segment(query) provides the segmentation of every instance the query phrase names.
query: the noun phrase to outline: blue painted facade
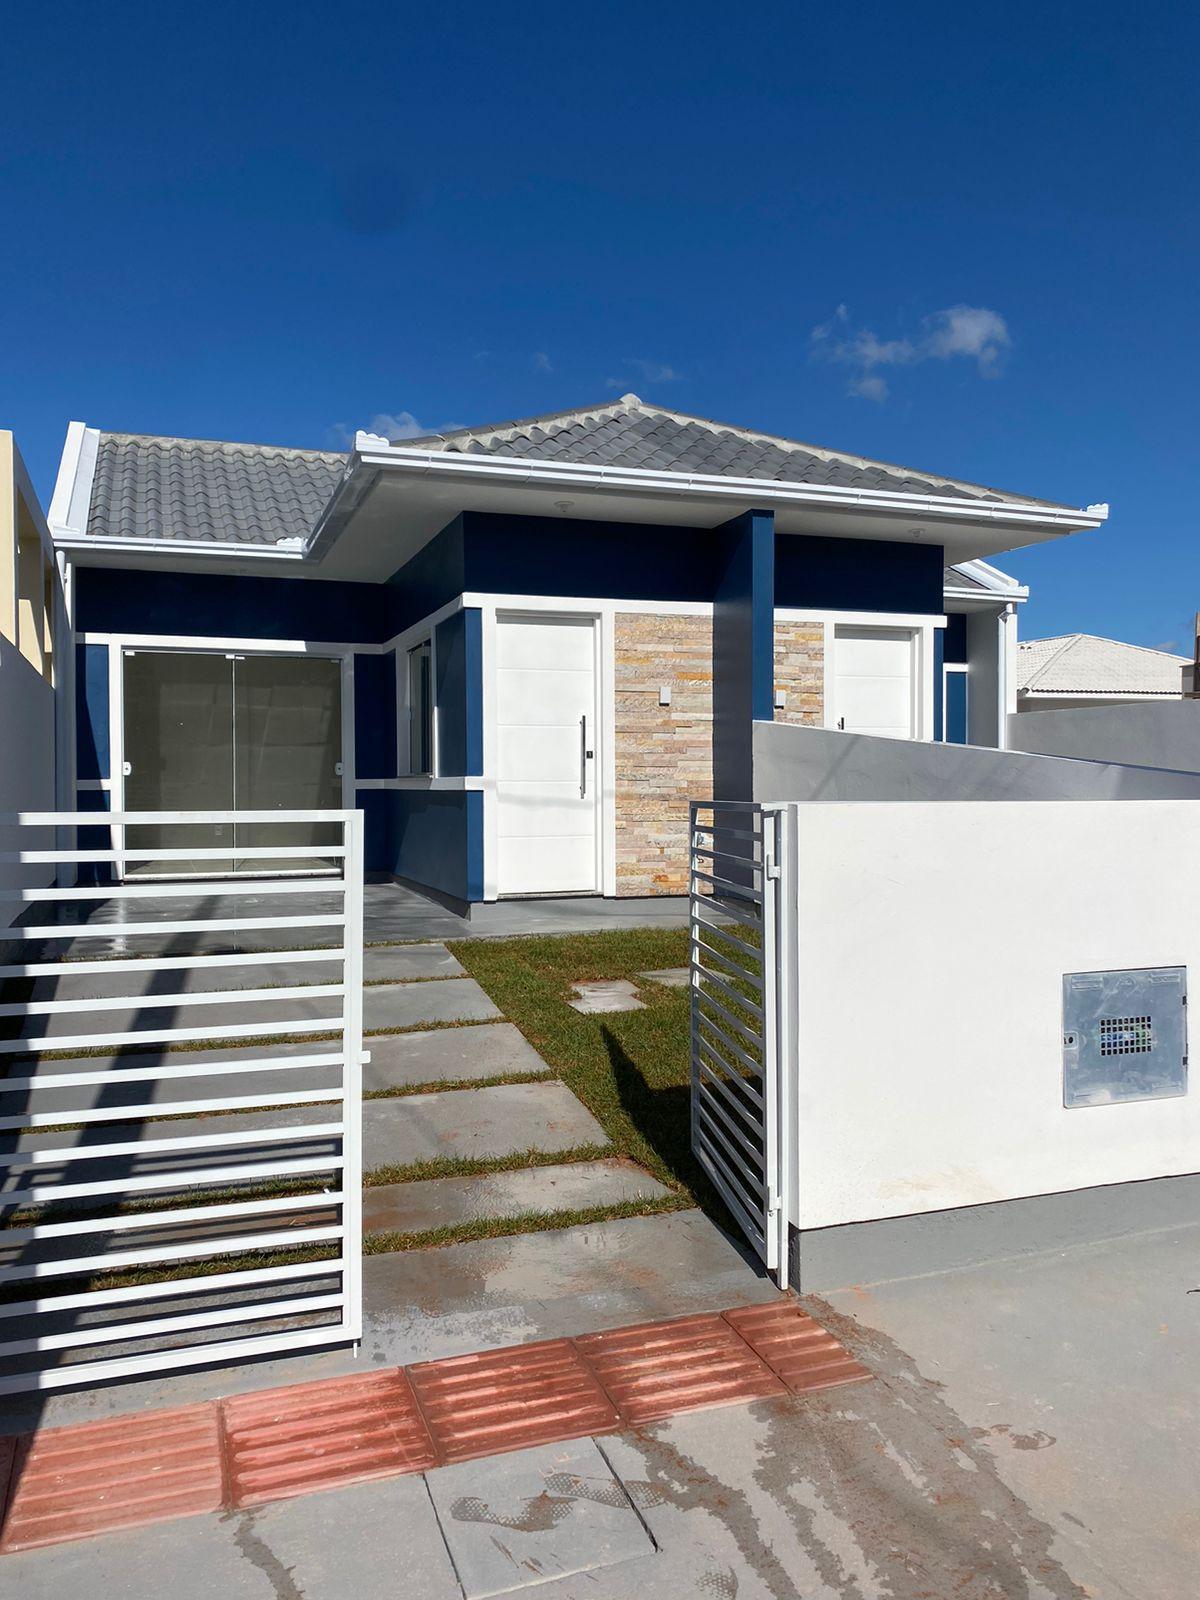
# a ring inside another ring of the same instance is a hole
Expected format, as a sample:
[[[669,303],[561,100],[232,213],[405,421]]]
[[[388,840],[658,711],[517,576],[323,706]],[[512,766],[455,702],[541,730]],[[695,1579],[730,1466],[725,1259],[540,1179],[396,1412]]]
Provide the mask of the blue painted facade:
[[[106,645],[78,644],[76,648],[76,750],[77,778],[85,780],[105,779],[110,776],[110,732],[109,651]]]
[[[714,659],[714,792],[720,799],[750,796],[751,723],[773,717],[775,607],[938,614],[942,608],[943,551],[938,546],[776,535],[771,513],[749,511],[716,529],[461,513],[383,584],[343,583],[319,579],[86,568],[76,569],[76,626],[80,632],[313,641],[350,648],[354,671],[353,721],[356,783],[395,780],[405,755],[398,747],[397,675],[403,683],[407,664],[385,645],[465,594],[569,596],[581,600],[712,603]],[[366,819],[367,869],[419,883],[460,901],[483,896],[483,796],[479,790],[414,787],[355,788]],[[436,623],[434,658],[439,777],[471,779],[483,774],[482,612],[469,606]],[[79,644],[77,651],[77,754],[79,778],[88,781],[110,777],[108,647]],[[964,619],[953,617],[943,645],[946,662],[966,655]],[[935,692],[936,737],[951,736],[942,726],[942,695]],[[938,683],[943,658],[939,634]]]

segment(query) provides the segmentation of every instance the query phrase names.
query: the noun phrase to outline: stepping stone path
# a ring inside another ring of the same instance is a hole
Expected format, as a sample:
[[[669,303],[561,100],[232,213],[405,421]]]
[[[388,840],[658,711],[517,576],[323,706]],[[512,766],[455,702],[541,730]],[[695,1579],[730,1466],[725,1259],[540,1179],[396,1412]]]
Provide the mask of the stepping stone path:
[[[670,1191],[631,1162],[613,1159],[532,1165],[482,1175],[371,1185],[370,1173],[444,1157],[489,1160],[608,1145],[603,1128],[443,945],[429,943],[367,947],[364,952],[363,1160],[365,1174],[364,1227],[369,1233],[412,1233],[493,1218],[584,1210],[665,1197]],[[329,1120],[326,1104],[253,1110],[281,1091],[320,1093],[332,1080],[329,1066],[279,1070],[298,1054],[329,1054],[330,1043],[319,1038],[206,1048],[79,1054],[85,1040],[153,1025],[168,1029],[322,1019],[337,1014],[339,999],[288,994],[288,988],[339,982],[341,963],[318,958],[292,962],[285,955],[276,963],[142,974],[85,972],[37,981],[32,998],[82,1001],[120,998],[135,984],[145,986],[145,1000],[136,1006],[39,1015],[35,1031],[54,1039],[79,1041],[74,1059],[0,1055],[0,1069],[33,1081],[16,1106],[0,1095],[0,1114],[77,1113],[91,1104],[107,1109],[178,1104],[237,1095],[247,1110],[167,1119],[148,1113],[135,1120],[13,1132],[13,1147],[21,1152],[212,1134],[294,1129],[285,1142],[248,1141],[211,1156],[212,1167],[328,1154],[329,1139],[306,1130]],[[581,1010],[639,1009],[643,1005],[631,983],[579,985]],[[172,1068],[253,1061],[235,1074],[153,1082],[136,1074],[167,1060]],[[261,1002],[155,1004],[155,994],[196,995],[247,988],[275,990]],[[112,1175],[169,1172],[183,1158],[151,1151],[119,1158]],[[79,1169],[47,1163],[38,1167],[38,1182],[49,1187],[71,1181]],[[105,1070],[106,1082],[88,1092],[57,1082],[67,1074]],[[108,1160],[89,1163],[88,1178],[106,1178]],[[485,1080],[519,1076],[537,1081],[496,1084]],[[185,1224],[168,1236],[186,1241],[192,1235]],[[244,1231],[262,1227],[250,1218]]]

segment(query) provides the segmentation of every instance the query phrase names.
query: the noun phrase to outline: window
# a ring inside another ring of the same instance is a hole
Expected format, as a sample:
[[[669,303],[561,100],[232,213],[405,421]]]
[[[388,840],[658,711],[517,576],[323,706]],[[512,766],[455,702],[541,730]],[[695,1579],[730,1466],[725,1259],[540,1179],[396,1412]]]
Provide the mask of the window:
[[[409,717],[409,773],[415,775],[427,775],[432,773],[432,712],[431,645],[428,639],[408,651],[408,675],[407,698]]]

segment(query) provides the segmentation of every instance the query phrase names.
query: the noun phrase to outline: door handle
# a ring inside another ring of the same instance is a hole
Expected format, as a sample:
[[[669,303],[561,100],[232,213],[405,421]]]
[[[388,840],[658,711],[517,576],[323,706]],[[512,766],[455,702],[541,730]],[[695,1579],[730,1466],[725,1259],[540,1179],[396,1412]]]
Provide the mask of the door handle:
[[[587,790],[587,761],[590,753],[587,748],[587,718],[585,713],[580,719],[580,798],[586,798]]]

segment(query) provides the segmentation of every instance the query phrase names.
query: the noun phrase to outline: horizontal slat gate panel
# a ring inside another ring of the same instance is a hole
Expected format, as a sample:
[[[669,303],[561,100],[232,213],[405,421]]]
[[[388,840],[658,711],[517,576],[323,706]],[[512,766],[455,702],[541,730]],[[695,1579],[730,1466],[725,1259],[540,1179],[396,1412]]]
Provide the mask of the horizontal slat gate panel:
[[[251,813],[44,813],[0,816],[0,863],[29,884],[0,892],[0,944],[11,952],[0,969],[0,1130],[10,1137],[0,1157],[0,1285],[0,1394],[97,1382],[354,1341],[361,1336],[362,817],[357,811],[280,811]],[[166,879],[107,880],[131,861],[224,860],[230,848],[169,847],[175,830],[249,823],[260,829],[253,859],[285,865],[318,849],[335,870],[317,883],[261,878],[205,888]],[[116,937],[153,937],[150,954],[70,959]],[[252,932],[258,949],[238,954],[202,947],[202,937]],[[171,1013],[192,1006],[220,1008],[209,1026],[170,1027]],[[125,826],[158,829],[161,847],[137,852],[124,844]],[[237,1060],[189,1061],[202,1042],[234,1041]],[[237,1093],[240,1078],[264,1072],[279,1074],[279,1093]],[[220,1114],[251,1111],[260,1126],[222,1131]],[[329,845],[296,845],[287,834],[319,824]],[[298,928],[313,929],[313,949],[290,950],[285,935]],[[257,1048],[274,1039],[292,1040],[292,1054],[259,1057]],[[313,961],[331,964],[336,981],[304,982]],[[104,975],[104,996],[87,999],[87,978]],[[163,1137],[129,1137],[169,1117]],[[290,896],[269,916],[255,897]],[[319,1088],[288,1074],[322,1068]],[[70,1059],[58,1073],[53,1054],[96,1055],[96,1061]],[[256,968],[294,965],[281,983]],[[320,1120],[297,1124],[295,1108],[309,1105]],[[56,980],[70,980],[66,998],[55,997]],[[274,1007],[271,1021],[253,1020],[265,1004]],[[325,1016],[295,1016],[305,1004]],[[37,1102],[53,1089],[52,1111]],[[133,1084],[135,1105],[120,1096]]]
[[[694,1154],[756,1251],[771,1270],[780,1270],[780,1248],[775,1225],[775,1065],[773,941],[774,900],[770,877],[772,820],[754,803],[693,804],[691,809],[690,920],[692,1142]]]

